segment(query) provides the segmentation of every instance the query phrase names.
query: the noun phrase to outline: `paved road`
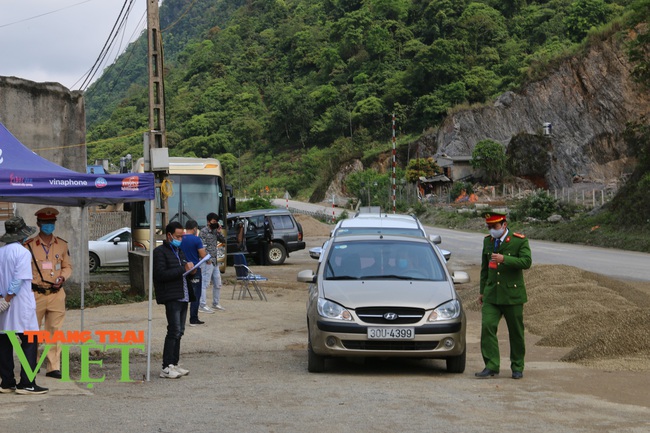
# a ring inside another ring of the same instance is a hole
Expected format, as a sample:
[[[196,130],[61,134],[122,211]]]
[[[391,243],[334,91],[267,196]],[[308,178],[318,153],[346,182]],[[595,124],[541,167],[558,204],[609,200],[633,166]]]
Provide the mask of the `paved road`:
[[[531,247],[533,254],[533,262],[537,264],[559,264],[571,266],[617,278],[641,281],[650,281],[650,254],[620,250],[543,241],[531,240]],[[480,263],[480,250],[485,233],[466,232],[435,227],[427,227],[427,232],[441,234],[443,242],[442,248],[452,251],[453,263],[471,265]],[[324,212],[330,216],[333,211],[337,216],[344,211],[338,208],[327,208],[326,206],[295,201],[275,200],[274,205],[314,212]]]
[[[650,281],[650,254],[621,250],[535,240],[531,240],[530,244],[533,255],[533,262],[537,264],[556,264],[567,265],[621,279],[644,281]],[[452,258],[468,264],[480,264],[480,250],[485,234],[432,227],[427,227],[427,232],[441,234],[443,243],[443,248],[452,251]]]

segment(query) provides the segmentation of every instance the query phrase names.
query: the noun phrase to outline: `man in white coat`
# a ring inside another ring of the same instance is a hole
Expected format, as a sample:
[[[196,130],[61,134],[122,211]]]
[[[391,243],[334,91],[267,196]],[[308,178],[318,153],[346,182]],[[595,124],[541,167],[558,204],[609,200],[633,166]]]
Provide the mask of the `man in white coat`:
[[[45,394],[49,389],[36,385],[35,380],[35,371],[37,363],[38,341],[29,342],[25,331],[39,331],[36,313],[36,305],[34,296],[31,290],[32,273],[31,266],[31,253],[20,244],[36,232],[36,228],[27,226],[21,217],[15,217],[5,221],[5,232],[0,241],[7,244],[0,249],[0,393],[35,394]],[[20,347],[34,375],[31,381],[23,365],[20,375],[20,381],[17,385],[14,373],[14,351],[7,331],[13,331],[20,342]]]

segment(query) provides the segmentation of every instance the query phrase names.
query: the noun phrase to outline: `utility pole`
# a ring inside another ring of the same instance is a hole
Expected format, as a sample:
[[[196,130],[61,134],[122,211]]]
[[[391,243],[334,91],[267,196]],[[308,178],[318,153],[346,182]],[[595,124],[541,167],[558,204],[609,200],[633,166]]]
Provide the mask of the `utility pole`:
[[[166,180],[168,175],[169,165],[168,150],[166,144],[166,135],[164,101],[163,51],[159,20],[159,7],[158,0],[147,0],[148,48],[149,94],[149,131],[145,134],[143,146],[144,170],[155,173],[156,181],[156,198],[151,201],[149,218],[150,230],[148,262],[148,284],[149,298],[147,352],[147,362],[146,381],[150,380],[151,361],[150,356],[151,351],[153,282],[153,250],[156,246],[156,239],[164,239],[168,213]],[[157,230],[158,215],[160,215],[161,231],[156,234]]]
[[[167,223],[168,216],[167,197],[164,182],[167,178],[169,167],[168,149],[166,143],[166,135],[164,97],[164,78],[162,37],[160,29],[159,8],[158,0],[147,0],[148,48],[149,96],[149,131],[146,136],[144,149],[145,171],[153,171],[156,176],[156,188],[158,197],[155,202],[155,218],[153,212],[151,218],[152,231],[156,231],[156,224],[159,214],[163,232],[157,234],[156,239],[164,238],[164,229]],[[154,248],[156,244],[150,244],[150,251]]]

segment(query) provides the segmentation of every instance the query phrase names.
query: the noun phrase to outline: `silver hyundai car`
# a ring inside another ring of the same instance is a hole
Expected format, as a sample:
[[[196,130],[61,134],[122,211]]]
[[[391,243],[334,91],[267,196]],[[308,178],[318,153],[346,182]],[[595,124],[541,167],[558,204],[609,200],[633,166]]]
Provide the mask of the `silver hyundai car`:
[[[462,305],[453,285],[470,281],[467,272],[457,272],[451,276],[440,252],[427,238],[396,235],[367,234],[331,238],[324,249],[316,271],[305,270],[298,273],[298,281],[310,283],[307,307],[308,341],[308,371],[313,372],[325,371],[325,360],[329,357],[400,357],[445,359],[447,370],[454,373],[463,373],[466,362],[466,320]]]

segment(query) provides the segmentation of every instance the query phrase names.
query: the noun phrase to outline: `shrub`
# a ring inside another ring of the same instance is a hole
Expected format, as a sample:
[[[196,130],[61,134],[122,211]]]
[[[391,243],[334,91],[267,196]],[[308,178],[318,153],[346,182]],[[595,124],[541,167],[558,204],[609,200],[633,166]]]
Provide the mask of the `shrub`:
[[[473,187],[471,183],[467,182],[454,182],[450,193],[450,197],[452,201],[459,197],[465,190],[468,195],[473,194]]]
[[[245,201],[241,201],[237,203],[237,212],[243,212],[251,210],[273,208],[271,201],[267,198],[259,196],[255,196],[250,199]]]
[[[529,217],[544,220],[559,211],[558,201],[544,190],[538,190],[538,191],[518,202],[512,215],[512,219],[517,220],[522,220],[527,217]]]

